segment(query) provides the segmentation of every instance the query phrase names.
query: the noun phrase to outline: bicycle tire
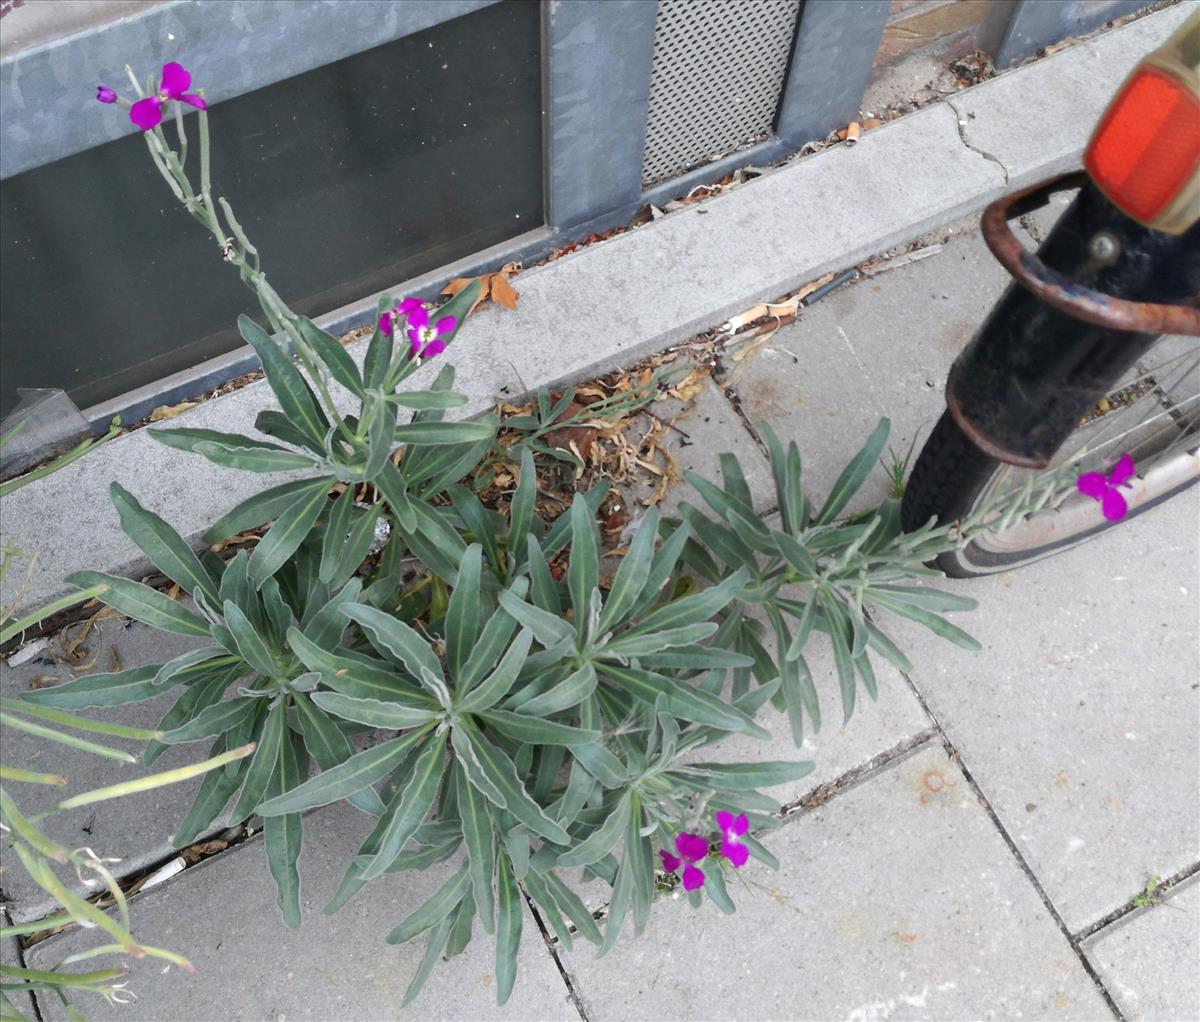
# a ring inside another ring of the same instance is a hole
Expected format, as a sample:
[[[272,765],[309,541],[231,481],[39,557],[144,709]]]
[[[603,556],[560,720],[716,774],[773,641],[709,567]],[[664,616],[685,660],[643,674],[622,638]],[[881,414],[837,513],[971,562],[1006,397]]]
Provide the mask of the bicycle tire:
[[[934,516],[943,525],[967,516],[1002,465],[1001,461],[979,451],[947,411],[941,417],[923,447],[906,485],[901,507],[901,523],[905,531],[915,530]],[[984,549],[972,542],[962,549],[943,553],[931,563],[950,578],[971,578],[1013,569],[1071,548],[1121,525],[1193,485],[1198,479],[1191,479],[1131,508],[1128,514],[1118,521],[1107,521],[1097,513],[1086,528],[1042,545],[1000,552]]]

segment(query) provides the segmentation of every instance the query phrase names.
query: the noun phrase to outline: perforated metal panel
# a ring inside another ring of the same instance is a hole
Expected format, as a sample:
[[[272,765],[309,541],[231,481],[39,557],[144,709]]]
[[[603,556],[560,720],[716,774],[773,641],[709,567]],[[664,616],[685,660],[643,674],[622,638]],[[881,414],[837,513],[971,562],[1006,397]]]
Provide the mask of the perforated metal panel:
[[[647,185],[678,174],[766,137],[772,131],[800,9],[800,0],[659,0],[642,181]]]

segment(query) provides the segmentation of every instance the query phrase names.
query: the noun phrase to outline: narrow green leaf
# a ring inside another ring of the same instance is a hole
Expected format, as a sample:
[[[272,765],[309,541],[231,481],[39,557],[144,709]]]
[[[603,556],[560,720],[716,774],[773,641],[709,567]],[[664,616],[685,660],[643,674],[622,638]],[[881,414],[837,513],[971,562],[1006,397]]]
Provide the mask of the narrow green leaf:
[[[492,421],[481,420],[476,421],[438,422],[413,422],[397,425],[394,434],[394,442],[416,446],[423,445],[437,445],[460,444],[494,439],[496,427]]]
[[[288,792],[265,802],[255,810],[263,817],[301,811],[334,802],[366,787],[381,779],[404,760],[429,732],[431,726],[426,726],[359,753],[332,769],[325,771]]]
[[[492,614],[471,651],[468,660],[457,675],[458,684],[457,688],[460,693],[468,692],[497,661],[508,645],[511,637],[517,626],[516,621],[504,609],[498,609]]]
[[[751,791],[764,787],[769,787],[798,780],[810,774],[814,768],[813,762],[762,761],[762,762],[729,764],[711,763],[692,763],[680,768],[683,772],[699,775],[712,782],[712,787],[725,791]]]
[[[526,603],[509,590],[505,590],[500,593],[499,600],[501,607],[521,625],[530,630],[543,646],[551,647],[574,638],[574,629],[560,617]]]
[[[883,594],[873,588],[870,599],[876,604],[898,615],[909,619],[924,626],[936,635],[970,652],[977,652],[982,649],[981,644],[969,634],[938,615],[888,594]]]
[[[360,624],[376,648],[402,663],[413,676],[420,678],[421,668],[426,668],[439,678],[444,680],[439,660],[425,639],[411,627],[379,609],[361,604],[350,604],[344,610],[346,616]]]
[[[457,920],[463,915],[463,910],[466,906],[465,899],[456,910],[447,914],[430,929],[425,952],[414,976],[406,990],[400,1004],[401,1009],[407,1006],[416,999],[435,966],[442,960],[443,952],[447,947],[447,943]],[[447,952],[447,958],[452,956]]]
[[[276,518],[307,495],[316,491],[327,493],[334,482],[333,477],[323,476],[318,478],[289,482],[258,493],[237,505],[204,533],[204,543],[215,543],[247,530],[256,528]]]
[[[300,453],[259,442],[250,442],[236,446],[227,442],[203,441],[194,444],[192,450],[218,466],[261,474],[317,468],[320,463],[311,455]]]
[[[189,545],[165,520],[144,508],[134,496],[114,481],[110,486],[110,496],[119,514],[123,531],[150,559],[158,569],[189,593],[199,589],[215,604],[218,600],[217,587]]]
[[[467,395],[451,391],[412,390],[414,391],[401,391],[387,396],[387,400],[401,406],[420,411],[437,410],[445,410],[466,405],[469,400]]]
[[[513,686],[522,667],[525,663],[533,638],[533,633],[522,628],[490,676],[469,692],[461,700],[461,711],[465,713],[474,713],[485,710],[493,706],[506,696]]]
[[[468,753],[460,757],[471,781],[482,793],[501,808],[507,809],[515,818],[535,833],[557,844],[568,844],[570,840],[565,830],[556,822],[548,817],[539,805],[530,798],[523,786],[511,759],[476,729],[471,726],[467,732],[467,742],[455,742],[455,753]]]
[[[232,729],[247,715],[253,712],[257,707],[259,700],[255,698],[237,698],[205,707],[183,725],[166,732],[160,740],[164,744],[178,744],[201,740],[221,734]]]
[[[240,768],[231,773],[223,769],[215,769],[206,773],[189,810],[176,829],[172,842],[175,848],[184,848],[196,841],[204,831],[208,829],[236,790],[240,787],[244,770],[244,761],[238,760],[235,765]],[[225,751],[228,746],[229,733],[218,736],[210,750],[210,757],[216,757]]]
[[[240,655],[253,670],[269,678],[277,676],[281,669],[275,660],[265,640],[258,632],[240,608],[227,599],[223,606],[225,621]]]
[[[849,721],[855,707],[856,697],[855,676],[851,658],[851,647],[853,632],[853,626],[847,611],[839,598],[821,590],[817,595],[825,612],[830,628],[830,634],[841,692],[844,714],[844,723]]]
[[[466,894],[470,883],[467,866],[464,864],[445,882],[433,896],[392,930],[385,939],[388,944],[401,944],[435,926],[438,922],[451,915],[454,909]]]
[[[361,377],[354,361],[341,343],[306,317],[300,316],[296,321],[301,340],[315,352],[337,382],[359,398],[364,396]]]
[[[367,881],[382,874],[395,859],[420,825],[432,806],[444,772],[446,736],[442,733],[431,739],[416,761],[411,777],[405,786],[398,806],[391,812],[376,855],[362,873],[363,880]]]
[[[208,623],[159,591],[132,580],[93,571],[71,573],[65,580],[69,583],[86,589],[102,584],[107,589],[98,599],[122,613],[154,628],[176,634],[209,637],[211,628]]]
[[[482,546],[477,542],[468,547],[459,565],[458,582],[451,595],[445,619],[446,652],[451,676],[458,678],[470,655],[479,633],[480,615],[480,586],[482,555]]]
[[[135,762],[134,757],[126,752],[59,732],[50,728],[17,718],[5,713],[0,713],[0,722],[17,730],[61,744],[69,746],[94,755],[126,762]]]
[[[711,621],[702,621],[694,624],[683,625],[647,633],[626,634],[606,644],[601,651],[601,655],[625,658],[647,656],[674,647],[690,645],[701,642],[717,631],[718,623]]]
[[[674,679],[645,670],[622,667],[609,663],[598,665],[602,673],[609,677],[631,695],[653,706],[663,697],[666,710],[679,718],[732,731],[740,731],[765,737],[767,733],[750,718],[722,700]]]
[[[116,673],[91,675],[51,688],[33,690],[23,693],[21,697],[26,702],[69,709],[118,706],[153,698],[164,692],[153,683],[160,665],[149,665]]]
[[[484,799],[470,783],[460,765],[455,771],[457,797],[463,835],[467,851],[469,873],[480,920],[486,932],[490,934],[495,932],[495,902],[493,882],[496,850],[495,833]]]
[[[311,697],[313,702],[324,710],[340,718],[366,724],[372,727],[399,730],[421,725],[436,719],[436,711],[432,709],[416,709],[393,702],[385,702],[380,700],[355,698],[336,692],[314,692]]]
[[[716,585],[708,587],[695,594],[671,601],[649,613],[627,635],[649,633],[707,620],[727,605],[747,580],[748,572],[743,567]]]
[[[550,745],[571,746],[584,745],[599,741],[603,735],[598,731],[580,729],[542,718],[501,710],[488,710],[478,713],[479,717],[516,741],[533,745]]]
[[[245,315],[238,317],[239,333],[254,349],[261,362],[269,384],[284,414],[310,437],[319,442],[323,440],[328,424],[312,397],[292,359],[258,324]]]
[[[525,446],[521,452],[521,461],[518,484],[515,490],[510,506],[508,549],[514,571],[519,567],[527,552],[526,537],[530,532],[533,524],[536,495],[536,470],[531,451]]]
[[[658,508],[651,507],[646,512],[625,556],[621,561],[604,605],[597,631],[602,634],[623,623],[636,604],[650,576],[658,530]]]
[[[496,958],[497,1005],[504,1005],[511,994],[517,971],[517,958],[522,929],[522,899],[507,856],[502,849],[498,857],[498,868]]]
[[[285,815],[268,817],[264,821],[264,847],[269,869],[276,885],[278,906],[286,926],[292,929],[298,929],[302,920],[300,905],[300,879],[297,864],[302,844],[302,820],[299,812]],[[297,786],[302,780],[302,755],[299,736],[285,729],[267,793],[272,796],[281,794]]]
[[[577,705],[592,694],[598,682],[595,670],[590,661],[572,673],[562,681],[542,693],[524,699],[519,691],[508,701],[507,708],[529,716],[547,716]]]
[[[313,707],[308,695],[297,692],[293,695],[306,748],[322,771],[330,770],[350,758],[354,752],[349,740],[328,715]],[[367,814],[377,818],[384,812],[384,804],[374,789],[367,787],[346,797],[347,802]]]
[[[602,858],[615,848],[628,826],[632,808],[630,792],[626,790],[616,805],[599,826],[583,841],[558,857],[557,864],[558,868],[572,868],[580,866],[588,866]]]
[[[574,614],[575,629],[581,641],[588,629],[589,605],[592,591],[599,585],[599,534],[594,515],[582,495],[576,494],[570,510],[571,526],[571,547],[567,578]]]
[[[890,430],[890,420],[883,417],[863,447],[847,465],[837,479],[825,504],[816,517],[815,524],[820,525],[830,523],[859,490],[878,462]]]
[[[271,527],[255,547],[248,564],[249,577],[261,588],[266,579],[274,575],[294,553],[312,529],[328,503],[325,491],[316,490],[301,498],[282,512]]]

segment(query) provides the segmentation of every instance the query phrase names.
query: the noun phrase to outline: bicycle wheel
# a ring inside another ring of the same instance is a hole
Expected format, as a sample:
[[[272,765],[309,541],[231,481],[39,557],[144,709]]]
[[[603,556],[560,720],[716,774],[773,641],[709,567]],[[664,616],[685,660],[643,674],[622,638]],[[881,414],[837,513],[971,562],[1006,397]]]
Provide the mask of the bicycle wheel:
[[[1048,469],[1057,469],[1071,462],[1080,472],[1104,469],[1126,451],[1134,457],[1138,470],[1124,493],[1130,510],[1119,522],[1105,521],[1095,500],[1072,492],[1058,507],[1030,514],[1007,530],[976,535],[963,549],[940,555],[935,565],[951,577],[973,577],[1015,568],[1073,547],[1137,516],[1200,480],[1200,338],[1166,336],[1145,353],[1057,450]],[[909,531],[935,517],[943,524],[961,519],[1009,489],[1016,489],[1038,471],[1009,466],[977,450],[947,411],[942,416],[924,446],[907,483],[902,505],[902,526]]]

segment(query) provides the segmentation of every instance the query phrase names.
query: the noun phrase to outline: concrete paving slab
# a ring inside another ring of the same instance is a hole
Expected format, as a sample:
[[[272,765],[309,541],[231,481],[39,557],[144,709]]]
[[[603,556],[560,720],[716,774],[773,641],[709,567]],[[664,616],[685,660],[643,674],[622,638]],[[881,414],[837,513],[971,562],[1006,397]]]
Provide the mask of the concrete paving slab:
[[[301,859],[303,925],[299,931],[285,930],[276,910],[275,893],[258,840],[212,858],[130,903],[133,932],[144,942],[184,953],[199,971],[194,977],[145,961],[130,960],[129,984],[139,997],[134,1009],[93,1001],[84,1012],[90,1022],[136,1018],[139,1022],[244,1019],[300,1020],[419,1019],[577,1019],[567,990],[533,918],[525,912],[516,986],[505,1007],[496,1007],[493,939],[479,932],[463,956],[438,964],[416,1002],[402,1010],[399,1003],[424,954],[424,939],[394,947],[383,942],[387,932],[432,895],[456,866],[435,866],[425,872],[383,876],[331,917],[321,912],[370,826],[366,818],[343,803],[306,815]],[[77,929],[37,945],[27,953],[34,968],[95,943],[93,935]],[[64,1018],[60,1005],[42,1004],[45,1022]]]
[[[718,386],[710,380],[689,405],[674,399],[652,404],[648,411],[678,428],[664,430],[660,444],[671,455],[680,474],[690,471],[721,485],[720,458],[721,453],[733,453],[740,463],[757,510],[767,510],[775,504],[775,490],[769,462],[731,404],[721,392]],[[685,479],[669,488],[663,500],[657,505],[663,515],[675,514],[680,503],[685,500],[698,507],[708,509]],[[639,476],[637,485],[630,489],[629,496],[637,502],[650,497],[655,488],[644,476]],[[649,430],[651,422],[643,416],[632,432]]]
[[[1125,25],[1119,32],[1105,33],[1022,68],[1020,73],[1004,74],[947,99],[958,115],[958,123],[965,144],[1005,169],[1007,190],[1015,190],[1077,168],[1092,130],[1122,80],[1138,59],[1162,43],[1200,5],[1194,0],[1189,0]]]
[[[1100,931],[1083,943],[1082,948],[1126,1018],[1132,1022],[1167,1022],[1200,1018],[1200,889],[1200,877],[1195,875],[1169,892],[1162,903],[1139,909]]]
[[[886,415],[893,423],[888,445],[902,458],[916,440],[914,454],[945,408],[944,383],[951,364],[1009,281],[1008,275],[989,253],[975,224],[970,230],[938,236],[942,249],[937,254],[844,287],[804,312],[797,322],[781,329],[748,364],[735,384],[744,412],[753,424],[767,418],[783,439],[796,439],[804,460],[807,484],[815,500],[824,500],[841,470],[865,441],[880,417]],[[848,509],[852,512],[874,506],[888,495],[887,480],[881,470],[870,478]]]
[[[974,580],[941,582],[937,586],[979,600],[980,609],[959,623],[982,643],[982,653],[970,654],[902,621],[895,626],[915,666],[912,678],[1071,931],[1077,933],[1123,904],[1151,875],[1170,876],[1200,859],[1200,822],[1195,811],[1200,795],[1200,614],[1197,566],[1200,555],[1200,493],[1194,488],[1089,543],[1015,572]]]
[[[589,1019],[712,1019],[847,1018],[860,1020],[998,1018],[1095,1019],[1111,1017],[1102,998],[957,769],[939,747],[928,746],[811,813],[803,815],[766,840],[782,864],[778,874],[752,864],[728,886],[739,907],[735,915],[722,916],[709,904],[694,912],[684,901],[657,903],[646,933],[599,959],[582,948],[560,956]]]
[[[91,847],[101,855],[121,858],[112,870],[118,877],[135,873],[169,856],[173,849],[171,838],[175,827],[187,811],[200,783],[199,778],[126,798],[100,803],[47,817],[39,824],[48,836],[70,848]],[[60,774],[70,780],[66,791],[38,785],[22,785],[12,793],[26,812],[45,810],[68,795],[200,761],[208,750],[204,743],[169,748],[149,771],[138,763],[126,763],[90,754],[5,727],[3,745],[5,762],[36,771]],[[205,643],[198,639],[159,633],[141,625],[110,619],[98,624],[99,635],[86,638],[84,647],[97,654],[96,667],[79,675],[111,671],[115,649],[122,668],[162,662]],[[55,902],[21,870],[5,836],[0,838],[0,850],[6,866],[2,883],[15,922],[30,921],[55,910]],[[124,707],[86,710],[89,718],[153,730],[182,690],[176,688],[166,695]],[[16,668],[0,667],[0,693],[11,698],[29,690],[35,679],[55,678],[60,684],[75,677],[65,664],[34,662]],[[83,735],[139,756],[144,744],[123,739]]]

